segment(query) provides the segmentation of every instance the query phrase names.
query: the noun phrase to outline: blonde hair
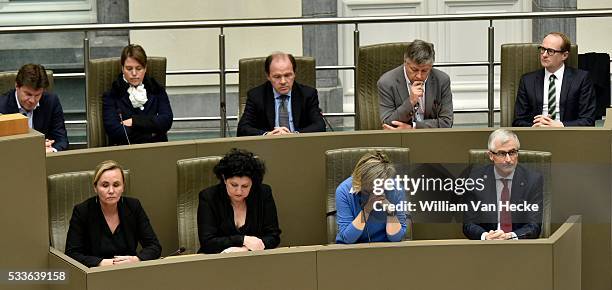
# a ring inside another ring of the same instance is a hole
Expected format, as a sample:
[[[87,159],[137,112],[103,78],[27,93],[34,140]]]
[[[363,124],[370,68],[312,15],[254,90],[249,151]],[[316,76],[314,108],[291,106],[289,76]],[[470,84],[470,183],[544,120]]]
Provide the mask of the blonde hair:
[[[113,160],[107,160],[100,163],[96,166],[94,176],[93,182],[94,188],[96,185],[100,178],[103,173],[110,170],[119,169],[121,173],[122,178],[122,182],[125,183],[125,179],[122,166],[117,162]]]
[[[380,151],[377,151],[373,153],[367,153],[359,159],[352,173],[352,186],[355,192],[356,193],[365,190],[372,190],[374,181],[376,179],[386,179],[395,175],[395,169],[386,155]]]

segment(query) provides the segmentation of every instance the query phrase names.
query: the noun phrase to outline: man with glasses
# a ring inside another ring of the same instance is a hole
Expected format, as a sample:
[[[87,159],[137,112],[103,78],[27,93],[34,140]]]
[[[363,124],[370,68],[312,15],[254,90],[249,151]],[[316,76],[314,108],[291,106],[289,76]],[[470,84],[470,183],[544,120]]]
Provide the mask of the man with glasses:
[[[519,165],[519,156],[520,143],[516,134],[506,129],[498,129],[491,133],[488,140],[489,158],[493,163],[476,169],[469,176],[475,180],[481,177],[484,181],[484,189],[465,193],[464,202],[470,210],[464,214],[463,231],[468,239],[481,240],[534,239],[539,237],[542,223],[543,177],[540,173]],[[482,206],[495,205],[486,209]]]
[[[539,48],[541,65],[545,68],[523,75],[520,81],[517,93],[513,126],[520,127],[556,127],[579,126],[594,126],[595,98],[593,86],[587,72],[566,66],[564,62],[569,57],[571,42],[567,36],[559,32],[551,32],[543,40]]]
[[[237,136],[279,135],[312,132],[325,132],[325,124],[319,106],[317,90],[294,81],[295,77],[296,63],[293,55],[279,52],[272,54],[265,59],[265,70],[268,81],[261,85],[250,90],[247,94],[247,99],[244,111],[238,123]]]
[[[4,114],[21,113],[28,117],[28,123],[29,127],[36,130],[45,135],[45,148],[46,152],[56,152],[68,149],[68,140],[64,120],[64,114],[58,96],[45,90],[49,87],[49,82],[45,68],[41,65],[37,64],[26,64],[20,68],[17,74],[15,82],[15,89],[11,90],[4,95],[0,95],[0,113]]]

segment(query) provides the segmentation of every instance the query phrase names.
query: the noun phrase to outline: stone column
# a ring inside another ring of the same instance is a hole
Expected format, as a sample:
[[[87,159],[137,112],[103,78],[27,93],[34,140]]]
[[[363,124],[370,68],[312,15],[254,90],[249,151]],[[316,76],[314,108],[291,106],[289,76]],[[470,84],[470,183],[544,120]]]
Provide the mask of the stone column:
[[[573,43],[576,41],[576,22],[575,18],[541,18],[533,20],[532,41],[536,43],[540,43],[545,35],[550,32],[556,31],[565,33]],[[577,10],[577,0],[533,0],[532,8],[534,12],[547,11],[558,11]]]
[[[89,34],[90,38],[91,54],[92,58],[114,57],[119,56],[122,48],[129,43],[129,30],[113,30],[111,31],[98,31]],[[128,0],[96,0],[97,10],[97,20],[99,24],[128,23],[129,21],[129,4]]]
[[[338,65],[338,25],[307,25],[303,27],[303,55],[315,57],[317,66],[324,65]],[[338,78],[338,72],[333,69],[328,71],[317,71],[317,86],[319,93],[320,106],[324,112],[342,112],[342,89],[339,85]],[[337,0],[302,0],[302,15],[305,17],[315,18],[322,17],[337,17]],[[333,122],[332,123],[337,124],[340,122]]]
[[[102,24],[111,23],[125,23],[129,22],[129,5],[128,0],[97,0],[97,17],[98,23]],[[105,35],[118,35],[125,36],[130,33],[127,31],[101,31],[96,34],[100,36]]]

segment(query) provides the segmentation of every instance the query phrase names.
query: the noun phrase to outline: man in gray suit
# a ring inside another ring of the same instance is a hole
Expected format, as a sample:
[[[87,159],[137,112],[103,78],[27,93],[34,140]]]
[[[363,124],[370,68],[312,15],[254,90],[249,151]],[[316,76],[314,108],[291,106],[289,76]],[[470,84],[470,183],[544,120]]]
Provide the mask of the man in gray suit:
[[[428,128],[448,128],[453,126],[453,115],[452,94],[450,88],[450,79],[447,74],[434,68],[435,53],[433,44],[420,40],[414,40],[407,48],[404,54],[404,64],[383,74],[377,83],[379,93],[380,115],[383,124],[383,128],[392,130],[401,129]]]

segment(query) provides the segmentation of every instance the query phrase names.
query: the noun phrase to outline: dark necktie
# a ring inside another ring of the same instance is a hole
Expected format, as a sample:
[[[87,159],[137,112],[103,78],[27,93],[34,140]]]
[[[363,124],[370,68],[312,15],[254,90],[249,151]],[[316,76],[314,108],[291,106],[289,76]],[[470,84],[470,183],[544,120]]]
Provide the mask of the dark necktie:
[[[500,212],[500,227],[505,233],[512,232],[512,222],[511,213],[508,209],[508,207],[504,207]],[[501,193],[500,202],[505,205],[509,205],[510,197],[510,191],[508,187],[508,179],[501,179],[503,184],[503,188]]]
[[[557,111],[556,96],[556,88],[555,81],[556,77],[553,73],[549,78],[548,97],[548,114],[550,115],[551,119],[555,120],[556,118]]]
[[[417,121],[423,121],[424,119],[424,105],[423,98],[422,96],[418,98],[418,107],[416,113]]]
[[[288,96],[286,95],[281,95],[280,98],[281,101],[278,114],[279,114],[279,127],[285,127],[290,130],[289,121],[289,116],[287,106],[287,102]]]

